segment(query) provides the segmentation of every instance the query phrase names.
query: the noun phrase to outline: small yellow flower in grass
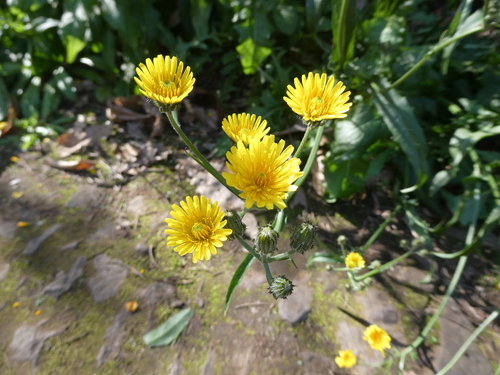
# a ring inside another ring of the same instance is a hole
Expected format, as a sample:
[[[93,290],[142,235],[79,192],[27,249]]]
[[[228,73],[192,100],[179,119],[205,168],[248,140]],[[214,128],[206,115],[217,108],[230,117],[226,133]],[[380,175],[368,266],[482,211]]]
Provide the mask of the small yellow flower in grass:
[[[266,136],[261,140],[252,138],[247,149],[241,140],[225,154],[228,160],[226,164],[231,173],[223,172],[222,174],[228,185],[243,192],[239,196],[245,200],[245,207],[250,208],[256,203],[258,207],[265,207],[272,210],[275,206],[280,209],[284,209],[286,205],[284,201],[288,196],[287,192],[294,191],[298,188],[293,183],[303,174],[299,167],[301,160],[297,158],[288,158],[293,152],[293,146],[285,147],[285,143],[282,139],[279,143],[274,143],[274,135]]]
[[[372,349],[380,351],[385,359],[384,349],[389,349],[391,348],[390,344],[391,338],[384,329],[381,328],[376,325],[369,325],[364,332],[364,337],[363,339],[367,341]]]
[[[29,226],[29,222],[19,221],[17,224],[18,228],[19,226],[20,228]]]
[[[227,135],[235,142],[242,141],[247,146],[252,138],[262,139],[270,131],[270,127],[266,127],[267,121],[262,119],[260,116],[252,115],[245,113],[240,114],[234,114],[222,120],[222,128]]]
[[[44,186],[40,183],[37,183],[36,186],[38,188],[40,188]]]
[[[232,233],[231,229],[224,228],[227,222],[224,218],[224,213],[218,205],[218,202],[211,203],[210,199],[203,196],[186,197],[186,200],[180,202],[180,206],[174,204],[170,213],[172,217],[164,220],[171,228],[164,231],[169,235],[167,246],[173,246],[175,251],[182,256],[188,253],[193,253],[192,261],[195,263],[201,260],[210,259],[212,254],[217,254],[217,247],[222,247],[222,242],[227,240],[227,237]]]
[[[313,123],[328,119],[343,118],[347,116],[346,113],[350,108],[353,103],[348,103],[350,92],[344,92],[346,88],[340,80],[335,85],[335,79],[332,75],[327,79],[326,73],[320,74],[310,72],[307,77],[303,74],[300,82],[298,78],[294,79],[295,87],[288,85],[286,96],[283,98],[294,112],[303,118],[305,122]]]
[[[365,266],[365,261],[363,257],[358,253],[354,252],[350,252],[346,257],[345,262],[346,266],[352,270],[356,268],[364,268]]]
[[[11,158],[10,156],[10,161],[15,163],[16,162],[20,161],[18,160],[20,159],[16,156],[12,156]]]
[[[180,103],[193,89],[195,80],[189,66],[184,69],[184,62],[178,61],[177,57],[159,55],[152,60],[146,58],[146,64],[140,63],[138,68],[136,68],[136,72],[139,78],[133,77],[140,88],[140,92],[145,96],[160,104],[173,105]],[[174,107],[162,106],[167,110],[172,110]]]
[[[17,308],[20,304],[20,302],[15,302],[14,304],[13,302],[12,308]]]
[[[36,316],[38,316],[43,312],[41,310],[37,310],[35,313]]]
[[[344,351],[340,350],[338,351],[339,355],[339,356],[335,358],[335,363],[341,368],[350,368],[357,364],[357,359],[356,357],[350,349]]]
[[[11,196],[13,197],[11,198],[17,199],[23,196],[23,192],[19,192],[15,191],[16,192],[12,192]]]
[[[145,270],[143,269],[142,268],[139,272],[142,274],[144,274]]]

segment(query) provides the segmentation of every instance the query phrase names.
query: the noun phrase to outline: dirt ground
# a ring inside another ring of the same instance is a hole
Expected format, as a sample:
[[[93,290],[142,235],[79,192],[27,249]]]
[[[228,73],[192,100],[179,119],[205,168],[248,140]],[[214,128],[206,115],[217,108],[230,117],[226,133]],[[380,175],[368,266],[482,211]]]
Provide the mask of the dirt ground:
[[[175,168],[185,160],[176,159],[170,167],[144,169],[124,183],[98,184],[92,171],[74,172],[55,168],[38,152],[18,154],[19,160],[9,164],[0,176],[0,352],[0,371],[1,375],[40,374],[228,374],[356,374],[397,373],[395,364],[391,371],[376,366],[383,358],[363,341],[361,331],[369,324],[379,324],[391,334],[394,351],[400,350],[414,340],[439,303],[457,261],[436,262],[432,283],[423,283],[432,264],[419,257],[410,258],[375,279],[367,289],[357,292],[346,290],[347,276],[342,272],[334,272],[331,265],[317,264],[306,268],[307,257],[320,250],[339,251],[336,241],[340,234],[346,235],[351,246],[361,246],[394,208],[382,191],[373,191],[367,195],[329,205],[324,203],[306,186],[292,205],[295,220],[312,218],[318,222],[321,241],[314,250],[294,258],[297,268],[290,262],[272,263],[273,275],[286,274],[297,287],[289,300],[276,302],[267,292],[265,275],[261,266],[255,261],[236,291],[227,314],[223,312],[226,292],[234,271],[246,254],[238,242],[230,242],[211,260],[195,264],[166,247],[163,219],[168,216],[171,206],[210,183],[202,178],[194,186],[189,183],[189,174]],[[406,374],[431,374],[446,364],[474,329],[500,302],[500,291],[492,287],[496,275],[480,256],[472,258],[454,299],[418,353],[407,361]],[[450,374],[492,375],[498,363],[500,332],[498,322],[481,335]],[[401,239],[411,240],[412,236],[402,217],[397,215],[366,254],[367,262],[391,260],[403,252],[399,245]],[[170,346],[150,348],[143,342],[143,335],[185,307],[194,308],[194,316],[181,336]],[[350,348],[358,356],[359,364],[350,370],[339,369],[334,362],[337,351]],[[263,211],[250,211],[259,226],[273,218]],[[279,249],[285,251],[290,233],[287,229],[281,236]],[[140,309],[129,313],[123,305],[136,300]],[[438,245],[453,248],[458,240],[443,239]],[[291,325],[288,316],[301,313],[297,323]],[[4,161],[13,155],[4,154]]]

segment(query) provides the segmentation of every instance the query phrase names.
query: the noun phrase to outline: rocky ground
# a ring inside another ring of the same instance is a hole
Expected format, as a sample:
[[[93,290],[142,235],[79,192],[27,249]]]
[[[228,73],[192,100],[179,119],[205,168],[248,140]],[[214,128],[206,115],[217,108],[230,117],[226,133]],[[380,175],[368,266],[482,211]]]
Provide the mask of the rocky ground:
[[[363,291],[353,292],[346,289],[347,275],[322,264],[305,267],[309,254],[295,257],[296,268],[290,262],[272,263],[273,275],[286,274],[297,287],[287,300],[276,301],[267,293],[264,270],[257,263],[253,264],[235,293],[229,311],[224,315],[225,294],[232,274],[246,254],[238,242],[229,242],[220,253],[209,261],[194,264],[167,248],[163,232],[170,207],[189,194],[204,194],[219,201],[225,209],[240,204],[186,159],[176,160],[177,168],[142,169],[127,183],[98,184],[92,173],[57,169],[37,152],[21,154],[0,176],[0,352],[0,373],[4,375],[36,374],[225,374],[229,375],[246,374],[357,374],[396,373],[396,364],[391,371],[376,366],[384,359],[361,338],[365,325],[378,324],[391,335],[394,349],[402,349],[416,338],[420,329],[438,305],[455,262],[437,265],[441,275],[424,285],[429,265],[414,257],[392,268]],[[500,290],[478,286],[462,285],[423,347],[408,362],[405,374],[431,374],[445,365],[489,311],[469,296],[475,293],[497,304],[500,299]],[[291,205],[298,218],[312,217],[319,222],[322,245],[337,251],[336,238],[343,233],[353,246],[362,245],[392,209],[377,200],[376,210],[369,199],[325,205],[302,190]],[[449,374],[491,375],[498,364],[500,337],[497,323],[479,337]],[[194,308],[194,315],[186,329],[173,345],[149,349],[142,336],[185,307]],[[397,216],[366,254],[368,260],[390,260],[402,252],[398,245],[401,239],[411,240],[411,233]],[[352,349],[361,363],[350,370],[339,369],[334,362],[337,350]],[[264,211],[253,211],[247,216],[248,236],[272,218]],[[472,261],[466,272],[472,279],[483,270]],[[125,303],[136,300],[140,308],[134,312],[127,311]],[[289,233],[284,231],[279,248],[285,250]]]

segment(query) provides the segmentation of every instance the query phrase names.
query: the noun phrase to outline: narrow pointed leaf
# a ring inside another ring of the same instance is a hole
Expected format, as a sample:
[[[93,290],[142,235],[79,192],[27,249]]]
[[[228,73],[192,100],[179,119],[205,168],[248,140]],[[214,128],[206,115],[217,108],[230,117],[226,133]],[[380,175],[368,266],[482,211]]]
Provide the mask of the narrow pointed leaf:
[[[172,343],[186,327],[189,323],[194,314],[194,310],[190,308],[186,308],[173,316],[161,325],[145,334],[143,337],[144,342],[150,347],[164,346]]]
[[[225,308],[225,314],[227,311],[233,294],[236,288],[240,283],[242,279],[246,272],[253,262],[255,257],[249,252],[245,258],[238,267],[233,276],[229,285],[228,290],[226,295]]]

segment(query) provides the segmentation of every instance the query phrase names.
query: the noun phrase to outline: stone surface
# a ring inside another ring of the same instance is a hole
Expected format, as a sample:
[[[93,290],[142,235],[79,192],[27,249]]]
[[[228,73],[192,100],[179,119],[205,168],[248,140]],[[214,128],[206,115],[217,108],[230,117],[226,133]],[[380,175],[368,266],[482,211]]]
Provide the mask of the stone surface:
[[[49,228],[38,237],[29,241],[26,247],[23,251],[23,255],[31,255],[35,253],[43,243],[44,242],[63,226],[64,225],[60,223],[56,223],[58,224],[55,224]]]
[[[301,352],[301,355],[304,367],[304,375],[334,374],[334,370],[339,370],[333,359],[322,354],[307,350]]]
[[[127,275],[128,271],[120,260],[111,258],[105,254],[101,254],[95,258],[93,262],[96,272],[88,281],[88,285],[91,291],[91,295],[94,301],[101,302],[118,294],[121,286]]]
[[[128,203],[127,207],[127,211],[131,214],[137,216],[141,216],[145,214],[147,210],[147,208],[144,196],[140,195],[138,195],[131,199]]]
[[[102,345],[96,359],[98,369],[107,361],[115,359],[119,356],[120,352],[120,347],[127,334],[126,330],[124,328],[124,324],[127,317],[131,315],[123,308],[115,317],[113,322],[111,326],[106,330],[104,337],[104,344]]]
[[[0,220],[0,237],[2,237],[9,240],[14,238],[18,232],[19,231],[19,227],[18,227],[16,222],[10,221],[6,221]]]
[[[115,238],[118,233],[116,226],[113,222],[109,222],[100,228],[88,238],[85,242],[89,243],[93,243],[97,242],[101,240],[109,240]]]
[[[96,187],[91,185],[80,185],[75,193],[70,197],[66,203],[66,207],[77,208],[93,208],[98,206],[101,202],[104,195],[103,191]]]
[[[234,209],[239,210],[243,209],[244,202],[225,187],[216,179],[210,174],[204,170],[198,172],[191,178],[190,182],[195,188],[196,193],[210,198],[212,202],[217,201],[222,210]],[[220,166],[214,165],[215,169],[220,170]]]
[[[0,261],[0,282],[4,280],[6,278],[9,271],[10,266],[9,263],[4,262],[1,258]]]
[[[440,345],[436,353],[436,357],[433,363],[436,370],[440,370],[449,362],[475,329],[469,321],[461,311],[454,299],[450,298],[439,320],[440,334]],[[493,369],[486,358],[481,354],[475,343],[472,343],[454,366],[446,374],[451,375],[478,374],[485,375],[494,375]]]
[[[83,270],[87,262],[85,257],[82,256],[77,258],[77,259],[68,273],[64,273],[51,283],[46,286],[43,290],[43,293],[57,298],[58,297],[69,290],[74,282],[83,275]]]
[[[303,275],[302,276],[293,280],[294,287],[293,292],[287,299],[279,299],[278,304],[278,311],[280,318],[290,325],[295,325],[306,320],[311,311],[312,297],[312,289],[306,285],[308,278]]]
[[[37,367],[38,363],[39,355],[45,341],[52,336],[62,333],[65,329],[65,327],[49,331],[42,331],[41,326],[49,320],[45,319],[33,326],[24,325],[18,328],[15,332],[11,343],[9,347],[11,354],[10,359],[20,362],[30,361],[33,367]]]

